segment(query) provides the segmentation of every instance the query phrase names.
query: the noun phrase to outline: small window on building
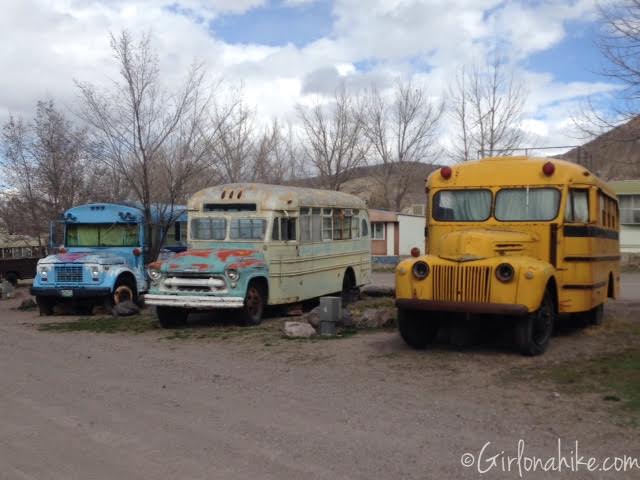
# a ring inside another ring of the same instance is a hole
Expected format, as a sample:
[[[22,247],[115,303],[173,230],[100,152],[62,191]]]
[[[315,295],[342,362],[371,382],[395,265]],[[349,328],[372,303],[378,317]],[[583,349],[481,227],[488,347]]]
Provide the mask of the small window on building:
[[[384,223],[373,223],[371,224],[372,230],[372,239],[375,240],[385,240],[385,228]]]
[[[640,195],[619,195],[620,215],[620,224],[640,224]]]

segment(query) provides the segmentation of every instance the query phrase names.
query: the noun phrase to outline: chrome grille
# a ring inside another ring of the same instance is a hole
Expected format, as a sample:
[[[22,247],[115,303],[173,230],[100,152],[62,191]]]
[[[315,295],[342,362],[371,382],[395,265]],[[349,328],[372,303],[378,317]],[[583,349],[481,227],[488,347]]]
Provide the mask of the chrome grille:
[[[54,267],[55,271],[56,282],[63,283],[82,283],[83,279],[83,265],[57,265]]]
[[[455,265],[437,265],[433,267],[433,284],[434,300],[446,301],[486,303],[490,302],[491,291],[491,267],[481,266]]]

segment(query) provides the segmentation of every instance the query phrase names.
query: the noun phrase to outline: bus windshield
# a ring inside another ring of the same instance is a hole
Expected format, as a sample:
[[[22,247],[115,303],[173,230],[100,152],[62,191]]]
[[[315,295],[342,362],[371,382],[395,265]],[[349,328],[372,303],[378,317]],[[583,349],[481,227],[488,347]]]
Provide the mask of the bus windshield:
[[[110,223],[112,224],[70,224],[66,226],[66,247],[134,247],[140,245],[139,228],[139,224]]]
[[[434,197],[433,208],[433,219],[440,221],[484,221],[488,219],[491,214],[492,192],[487,189],[478,189],[474,190],[444,190],[438,191]]]
[[[557,216],[560,200],[560,191],[554,188],[509,188],[499,190],[496,197],[495,214],[495,218],[500,221],[548,221],[553,219]]]

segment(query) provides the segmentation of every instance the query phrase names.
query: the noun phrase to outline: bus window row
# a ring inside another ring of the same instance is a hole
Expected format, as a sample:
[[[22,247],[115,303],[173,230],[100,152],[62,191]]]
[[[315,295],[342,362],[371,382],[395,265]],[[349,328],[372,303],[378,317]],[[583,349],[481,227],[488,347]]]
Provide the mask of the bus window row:
[[[299,221],[299,238],[301,243],[323,242],[337,240],[348,240],[368,237],[368,224],[366,218],[361,218],[359,210],[330,208],[301,208],[299,217],[276,216],[273,220],[271,232],[271,241],[292,241],[298,238],[296,226]],[[191,240],[209,240],[222,241],[227,239],[232,240],[264,240],[267,229],[267,219],[251,217],[244,218],[202,217],[191,219]]]

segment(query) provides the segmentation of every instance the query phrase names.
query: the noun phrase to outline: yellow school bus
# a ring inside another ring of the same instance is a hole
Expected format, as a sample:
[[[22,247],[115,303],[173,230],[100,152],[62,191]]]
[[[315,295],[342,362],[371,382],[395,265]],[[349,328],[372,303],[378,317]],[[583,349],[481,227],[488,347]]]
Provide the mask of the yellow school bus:
[[[435,338],[440,327],[461,318],[474,322],[482,322],[484,317],[506,317],[513,320],[515,341],[522,354],[538,355],[546,351],[558,314],[576,314],[586,323],[597,324],[603,320],[603,303],[619,294],[619,213],[617,197],[607,185],[582,166],[557,159],[522,157],[494,157],[443,168],[432,173],[427,180],[427,220],[425,254],[399,263],[396,269],[396,301],[400,334],[407,344],[418,349],[427,347]]]

